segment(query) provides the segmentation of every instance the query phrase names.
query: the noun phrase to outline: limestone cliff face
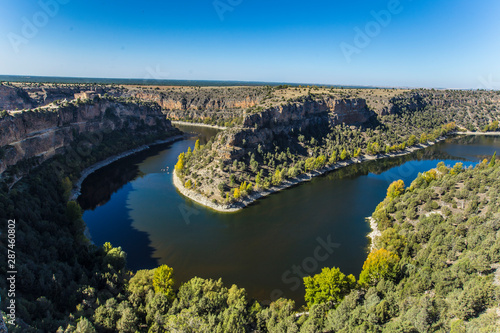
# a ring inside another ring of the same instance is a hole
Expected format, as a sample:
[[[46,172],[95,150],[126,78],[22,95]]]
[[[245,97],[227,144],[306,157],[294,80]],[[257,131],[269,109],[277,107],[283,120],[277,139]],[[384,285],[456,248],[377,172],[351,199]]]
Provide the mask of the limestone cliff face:
[[[86,91],[91,91],[97,94],[103,95],[106,94],[113,96],[119,96],[116,89],[108,86],[108,87],[77,85],[71,86],[61,86],[39,87],[25,87],[24,89],[34,103],[33,107],[38,107],[46,105],[58,100],[65,100],[69,101],[74,99],[76,94],[79,94]]]
[[[198,94],[186,94],[185,96],[179,95],[166,95],[161,93],[147,92],[139,92],[132,95],[140,100],[155,102],[161,106],[166,111],[171,112],[174,117],[178,114],[170,111],[185,111],[218,110],[232,109],[249,108],[255,106],[259,101],[257,98],[248,96],[240,98],[228,98]]]
[[[407,92],[390,99],[388,105],[383,108],[380,113],[381,115],[396,114],[404,112],[414,112],[418,110],[422,110],[428,106],[432,106],[437,108],[458,107],[473,107],[483,103],[492,104],[500,102],[500,95],[478,96],[471,91],[469,97],[465,91],[461,94],[453,94],[453,92],[443,91],[422,90],[418,91]]]
[[[29,108],[34,107],[35,103],[23,89],[11,86],[7,86],[0,84],[0,110],[12,110]]]
[[[192,120],[196,122],[203,122],[207,119],[219,119],[225,121],[241,116],[243,110],[257,106],[262,100],[265,95],[266,90],[260,87],[218,87],[216,88],[191,88],[185,91],[177,89],[167,90],[141,89],[143,90],[132,89],[126,92],[125,96],[129,96],[146,101],[154,102],[161,106],[168,118],[174,120]]]
[[[4,117],[0,119],[0,145],[3,155],[0,161],[0,174],[8,167],[26,158],[39,157],[44,160],[63,150],[75,139],[75,135],[100,131],[129,130],[133,133],[141,133],[150,131],[171,132],[177,132],[163,114],[158,106],[152,105],[139,105],[131,103],[125,103],[102,99],[97,99],[83,104],[62,106],[52,111],[43,111],[37,112],[31,111],[15,113]]]
[[[236,159],[244,155],[247,148],[254,148],[258,145],[269,148],[276,136],[281,135],[286,135],[290,132],[304,130],[311,126],[325,127],[331,124],[334,125],[344,123],[348,125],[360,125],[368,121],[371,117],[375,116],[375,112],[368,110],[365,99],[345,99],[339,100],[328,98],[317,100],[311,98],[307,98],[302,101],[287,104],[265,110],[259,113],[245,116],[243,122],[243,128],[229,130],[224,133],[226,145],[216,146],[222,159]]]
[[[70,101],[75,99],[75,95],[88,91],[92,91],[95,95],[103,95],[108,94],[109,96],[118,97],[124,93],[125,88],[111,86],[85,85],[58,85],[54,84],[46,85],[30,84],[28,83],[21,87],[10,85],[0,84],[0,110],[8,110],[12,111],[18,109],[31,109],[45,106],[53,102],[65,100]]]
[[[257,114],[246,116],[243,123],[243,127],[268,128],[276,128],[280,130],[280,125],[285,127],[294,126],[306,127],[317,121],[326,121],[335,124],[343,123],[350,124],[363,124],[374,114],[368,110],[365,100],[361,99],[338,100],[327,98],[329,99],[317,100],[308,99],[303,102],[290,103],[266,110]]]

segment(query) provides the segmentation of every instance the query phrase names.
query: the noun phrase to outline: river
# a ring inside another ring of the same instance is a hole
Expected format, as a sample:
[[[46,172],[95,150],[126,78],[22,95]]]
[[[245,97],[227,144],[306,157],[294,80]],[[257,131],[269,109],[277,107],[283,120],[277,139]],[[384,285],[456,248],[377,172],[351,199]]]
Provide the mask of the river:
[[[212,129],[181,126],[182,130],[195,133],[190,139],[156,147],[122,159],[91,174],[82,184],[82,194],[78,199],[84,211],[83,217],[97,246],[109,241],[115,246],[120,246],[128,253],[128,267],[133,270],[153,268],[160,264],[167,264],[174,268],[175,277],[179,284],[197,276],[205,278],[222,278],[226,285],[236,284],[246,289],[250,297],[264,301],[273,300],[281,296],[293,299],[300,305],[304,304],[302,276],[319,273],[322,267],[339,267],[345,273],[358,277],[367,254],[370,228],[365,219],[385,196],[388,185],[394,180],[403,179],[407,185],[421,172],[432,169],[440,160],[451,166],[460,161],[469,166],[500,149],[500,137],[472,136],[448,139],[431,147],[405,156],[368,162],[337,170],[297,186],[269,196],[236,213],[219,213],[199,205],[180,195],[172,184],[172,171],[179,154],[193,146],[198,137],[203,144],[218,131]]]

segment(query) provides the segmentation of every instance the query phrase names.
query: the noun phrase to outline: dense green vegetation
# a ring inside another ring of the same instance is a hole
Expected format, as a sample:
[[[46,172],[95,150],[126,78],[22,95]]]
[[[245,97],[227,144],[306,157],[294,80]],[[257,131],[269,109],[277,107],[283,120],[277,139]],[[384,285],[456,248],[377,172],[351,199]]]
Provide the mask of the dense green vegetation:
[[[76,180],[83,169],[114,154],[166,137],[163,130],[157,131],[145,125],[143,129],[139,126],[136,135],[132,137],[125,130],[96,134],[84,134],[77,137],[72,146],[67,150],[72,153],[57,156],[37,167],[37,161],[32,159],[9,168],[4,174],[0,184],[1,240],[0,251],[7,253],[6,229],[8,219],[16,219],[16,266],[18,273],[16,288],[17,316],[21,318],[19,332],[29,332],[28,324],[43,331],[54,332],[59,325],[67,326],[69,312],[84,312],[85,297],[100,297],[105,300],[122,292],[125,275],[125,253],[119,249],[99,249],[89,243],[84,234],[85,226],[81,218],[81,210],[77,203],[68,200],[72,185],[72,181]],[[1,276],[6,276],[7,267],[6,256],[0,256]],[[0,294],[2,301],[6,299],[6,279],[1,279],[0,284]],[[17,175],[29,173],[10,190],[9,185]],[[2,302],[3,311],[6,303]]]
[[[439,163],[436,169],[422,174],[408,187],[399,180],[388,188],[387,197],[372,214],[383,234],[375,241],[375,249],[369,254],[359,277],[347,276],[336,268],[325,268],[317,275],[305,278],[307,308],[298,316],[293,300],[279,299],[267,306],[248,298],[244,290],[235,286],[225,286],[222,281],[194,278],[179,285],[175,283],[175,271],[166,265],[133,273],[126,269],[126,253],[108,243],[100,249],[89,243],[83,235],[81,211],[76,203],[66,201],[72,173],[53,173],[53,161],[44,164],[20,182],[10,192],[5,184],[1,187],[0,210],[18,219],[17,242],[19,279],[18,290],[18,316],[23,320],[14,332],[48,331],[71,332],[368,332],[494,332],[499,320],[493,308],[499,303],[500,291],[495,280],[500,259],[498,192],[500,188],[500,163],[493,159],[466,170],[459,164],[451,168]],[[2,299],[5,299],[5,286],[2,284]],[[196,144],[195,152],[204,148]],[[5,275],[5,261],[1,266]]]

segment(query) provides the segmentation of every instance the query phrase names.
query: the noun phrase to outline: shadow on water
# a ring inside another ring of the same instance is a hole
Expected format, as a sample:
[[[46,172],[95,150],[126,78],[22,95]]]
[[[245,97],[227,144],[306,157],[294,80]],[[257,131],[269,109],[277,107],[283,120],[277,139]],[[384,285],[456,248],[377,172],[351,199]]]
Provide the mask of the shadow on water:
[[[142,151],[114,162],[102,168],[97,170],[87,177],[82,184],[81,194],[78,198],[78,202],[83,210],[93,210],[97,207],[105,204],[110,200],[112,195],[118,191],[126,184],[134,180],[145,176],[146,174],[139,169],[139,164],[148,158],[157,156],[163,151],[170,147],[171,143],[155,146],[147,150]]]
[[[134,228],[131,213],[132,209],[128,207],[128,200],[134,189],[131,182],[137,181],[147,176],[152,170],[141,171],[140,165],[146,160],[156,158],[171,147],[173,143],[169,143],[154,146],[148,150],[142,151],[114,162],[94,172],[85,179],[81,188],[81,194],[78,198],[78,202],[84,211],[84,220],[89,226],[91,232],[92,240],[99,246],[108,241],[115,246],[120,246],[127,254],[127,260],[130,268],[135,270],[140,269],[153,268],[159,265],[158,258],[154,257],[155,249],[152,245],[149,233]],[[197,138],[201,144],[205,144],[220,131],[215,129],[180,125],[180,129],[189,136],[188,142],[192,145]],[[169,171],[162,169],[164,173]],[[132,242],[123,240],[134,240]]]
[[[121,246],[123,250],[127,253],[127,262],[140,263],[143,267],[148,268],[159,266],[158,258],[154,258],[153,255],[155,250],[152,244],[148,233],[143,231],[138,230],[132,226],[133,220],[130,216],[131,209],[127,207],[127,199],[132,189],[132,184],[128,183],[121,186],[121,190],[115,193],[112,200],[102,207],[99,211],[89,210],[85,211],[83,217],[85,221],[92,221],[93,224],[99,227],[90,228],[93,241],[98,245],[102,245],[105,242],[109,242],[115,246]],[[133,242],[123,242],[124,239],[133,240]],[[119,227],[114,221],[120,221]]]

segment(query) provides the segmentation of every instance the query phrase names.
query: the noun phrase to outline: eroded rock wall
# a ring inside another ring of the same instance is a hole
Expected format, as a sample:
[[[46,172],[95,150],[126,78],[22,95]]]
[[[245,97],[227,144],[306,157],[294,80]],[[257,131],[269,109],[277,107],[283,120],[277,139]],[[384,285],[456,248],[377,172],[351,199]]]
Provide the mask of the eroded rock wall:
[[[156,105],[141,105],[130,103],[119,102],[103,99],[99,99],[83,104],[62,106],[52,111],[41,111],[37,112],[31,111],[15,113],[4,117],[0,119],[0,146],[2,150],[2,155],[0,161],[0,174],[9,166],[13,165],[24,159],[35,157],[40,157],[44,160],[61,151],[73,141],[78,134],[85,133],[91,133],[101,131],[126,130],[132,133],[156,132],[178,132],[161,111],[160,107]]]

